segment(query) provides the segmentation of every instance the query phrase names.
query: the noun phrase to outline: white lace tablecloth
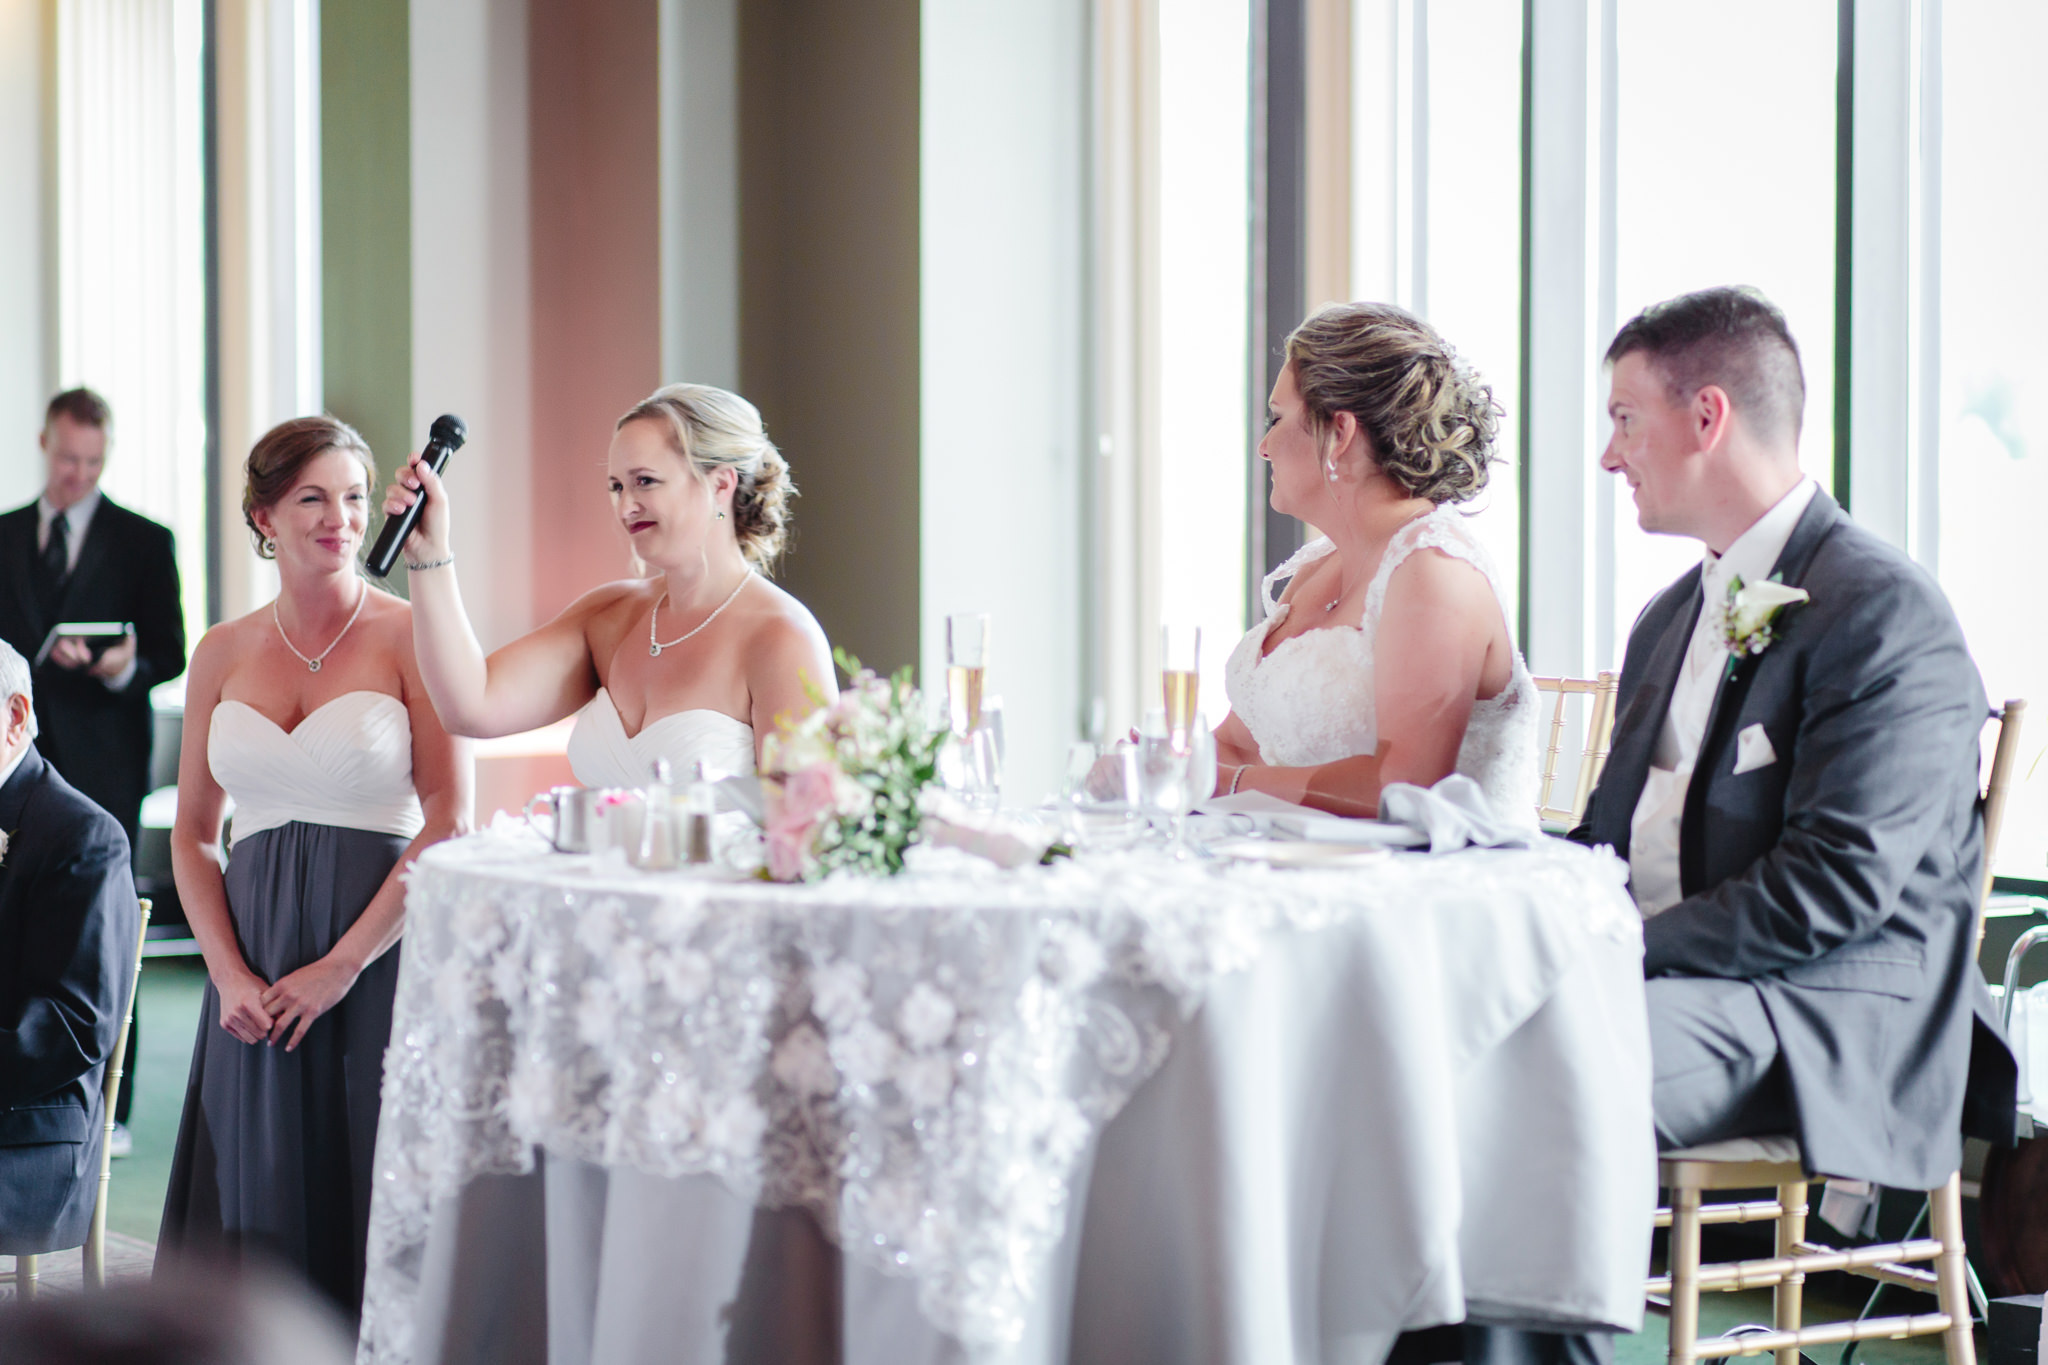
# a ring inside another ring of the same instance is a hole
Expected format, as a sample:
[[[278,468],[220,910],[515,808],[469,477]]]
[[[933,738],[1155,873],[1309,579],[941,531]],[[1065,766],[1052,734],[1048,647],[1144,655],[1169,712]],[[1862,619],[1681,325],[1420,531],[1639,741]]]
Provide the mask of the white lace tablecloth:
[[[1397,1135],[1373,1179],[1413,1192],[1410,1227],[1364,1228],[1363,1243],[1416,1282],[1367,1326],[1390,1331],[1486,1311],[1498,1319],[1636,1325],[1654,1181],[1638,920],[1613,857],[1560,843],[1533,850],[1394,857],[1359,871],[1281,871],[1131,854],[1011,872],[935,850],[895,880],[843,878],[797,887],[599,868],[507,826],[429,849],[412,873],[393,1042],[386,1059],[359,1359],[393,1363],[447,1358],[445,1343],[415,1339],[434,1217],[479,1177],[533,1172],[537,1154],[660,1178],[709,1177],[758,1209],[804,1209],[845,1258],[913,1293],[918,1315],[962,1359],[1008,1360],[1071,1267],[1102,1131],[1166,1059],[1221,982],[1257,979],[1261,961],[1344,962],[1329,1005],[1290,1010],[1282,977],[1277,1014],[1244,1041],[1252,1073],[1355,1050],[1378,1058],[1355,1099]],[[1201,1015],[1211,1041],[1236,1049],[1228,1012],[1267,1008],[1237,1003]],[[1547,1185],[1540,1228],[1515,1203],[1531,1185]]]

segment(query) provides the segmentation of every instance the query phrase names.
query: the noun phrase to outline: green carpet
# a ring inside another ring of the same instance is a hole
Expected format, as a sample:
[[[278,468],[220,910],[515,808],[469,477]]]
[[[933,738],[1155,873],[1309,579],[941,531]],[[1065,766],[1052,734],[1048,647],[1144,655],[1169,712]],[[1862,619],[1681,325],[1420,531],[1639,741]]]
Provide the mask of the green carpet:
[[[1758,1289],[1701,1296],[1701,1335],[1713,1337],[1742,1324],[1770,1324],[1772,1311],[1770,1289]],[[1868,1282],[1851,1282],[1844,1275],[1809,1279],[1804,1297],[1804,1318],[1810,1323],[1848,1319],[1860,1312],[1871,1287]],[[1857,1347],[1856,1365],[1943,1365],[1945,1358],[1941,1336],[1925,1336],[1907,1339],[1866,1342]],[[1666,1358],[1668,1344],[1667,1317],[1655,1309],[1646,1316],[1641,1333],[1616,1338],[1615,1365],[1660,1365]],[[1890,1290],[1878,1306],[1880,1316],[1935,1311],[1932,1300]],[[1818,1365],[1838,1365],[1843,1346],[1816,1347],[1808,1356]],[[1987,1360],[1987,1343],[1981,1328],[1977,1335],[1978,1359]],[[1730,1359],[1770,1365],[1770,1355],[1754,1355]]]
[[[129,1125],[134,1144],[132,1156],[113,1162],[108,1208],[109,1229],[154,1243],[157,1238],[178,1127],[182,1111],[205,976],[200,957],[148,959],[143,967],[139,989],[139,1014],[142,1032],[140,1054],[133,1068],[135,1087]]]

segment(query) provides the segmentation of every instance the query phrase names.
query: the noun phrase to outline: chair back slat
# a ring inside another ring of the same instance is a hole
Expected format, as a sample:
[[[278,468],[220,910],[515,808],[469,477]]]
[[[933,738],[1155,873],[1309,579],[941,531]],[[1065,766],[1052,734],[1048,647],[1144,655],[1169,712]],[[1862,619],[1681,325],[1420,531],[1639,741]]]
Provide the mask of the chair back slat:
[[[1538,821],[1574,825],[1582,818],[1607,757],[1613,724],[1618,675],[1604,670],[1594,678],[1542,677],[1533,679],[1539,692],[1552,695],[1548,740],[1540,752]],[[1584,741],[1578,748],[1579,759],[1569,805],[1554,805],[1553,799],[1563,755],[1563,735],[1567,719],[1568,698],[1575,696],[1589,697]]]
[[[1985,928],[1986,907],[1993,885],[1996,855],[2005,815],[2026,707],[2024,699],[2010,699],[1993,711],[1992,720],[1998,727],[1991,763],[1980,800],[1983,823],[1984,869],[1979,901],[1977,906],[1975,942],[1981,947]]]
[[[136,968],[129,984],[126,1006],[103,1080],[105,1133],[103,1139],[97,1193],[87,1239],[82,1251],[81,1266],[85,1287],[90,1290],[103,1289],[105,1281],[105,1244],[107,1209],[111,1169],[111,1143],[120,1084],[125,1071],[126,1055],[133,1021],[144,947],[153,906],[149,898],[139,900],[140,920],[137,936]]]

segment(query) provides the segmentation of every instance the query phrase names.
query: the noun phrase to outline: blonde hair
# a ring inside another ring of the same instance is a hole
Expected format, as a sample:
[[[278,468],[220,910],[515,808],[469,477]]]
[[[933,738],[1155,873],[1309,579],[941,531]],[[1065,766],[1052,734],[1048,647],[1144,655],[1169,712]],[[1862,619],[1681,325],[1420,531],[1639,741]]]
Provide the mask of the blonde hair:
[[[1428,324],[1392,304],[1354,303],[1327,306],[1306,319],[1286,340],[1285,351],[1317,439],[1326,439],[1337,412],[1351,412],[1370,442],[1372,455],[1382,470],[1411,495],[1439,504],[1469,500],[1486,487],[1502,410],[1489,387]]]
[[[664,386],[620,416],[615,429],[637,420],[650,420],[663,426],[672,448],[703,478],[719,467],[734,469],[738,480],[733,496],[732,513],[735,534],[744,556],[764,573],[784,548],[790,514],[786,503],[797,493],[781,451],[768,439],[758,410],[744,398],[723,389],[705,385],[678,383]]]

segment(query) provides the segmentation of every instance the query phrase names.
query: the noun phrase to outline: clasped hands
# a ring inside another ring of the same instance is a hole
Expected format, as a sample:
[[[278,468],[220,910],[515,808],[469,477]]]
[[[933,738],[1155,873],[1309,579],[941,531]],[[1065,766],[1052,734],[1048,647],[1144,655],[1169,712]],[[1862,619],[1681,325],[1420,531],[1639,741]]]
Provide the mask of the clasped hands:
[[[242,976],[220,988],[222,1027],[241,1042],[274,1044],[290,1035],[285,1045],[288,1052],[296,1049],[313,1022],[339,1002],[354,983],[359,972],[329,956],[296,970],[270,984],[245,969]]]

